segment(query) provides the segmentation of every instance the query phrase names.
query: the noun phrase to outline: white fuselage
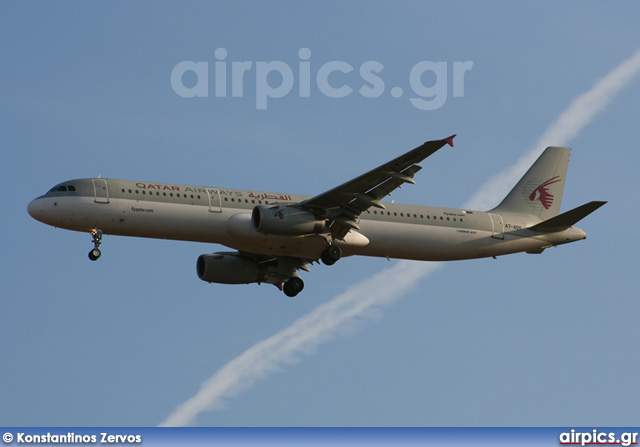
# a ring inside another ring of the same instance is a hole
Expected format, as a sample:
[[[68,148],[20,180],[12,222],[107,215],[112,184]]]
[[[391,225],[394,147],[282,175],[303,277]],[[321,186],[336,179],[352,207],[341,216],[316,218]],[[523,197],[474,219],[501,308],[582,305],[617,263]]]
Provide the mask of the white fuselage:
[[[56,227],[85,232],[100,229],[106,234],[165,239],[218,243],[243,252],[316,260],[327,245],[326,234],[312,234],[300,236],[279,236],[259,233],[252,226],[251,213],[254,206],[297,203],[306,200],[306,196],[156,183],[109,179],[81,179],[63,183],[65,191],[59,185],[46,194],[33,200],[28,207],[29,213],[38,220]],[[521,214],[502,215],[476,211],[385,203],[385,210],[372,208],[361,215],[358,222],[359,230],[352,230],[343,241],[336,240],[344,255],[360,255],[431,261],[456,260],[495,256],[524,251],[538,252],[547,247],[575,241],[586,238],[584,231],[573,227],[557,233],[538,233],[527,228],[539,222],[535,217]]]

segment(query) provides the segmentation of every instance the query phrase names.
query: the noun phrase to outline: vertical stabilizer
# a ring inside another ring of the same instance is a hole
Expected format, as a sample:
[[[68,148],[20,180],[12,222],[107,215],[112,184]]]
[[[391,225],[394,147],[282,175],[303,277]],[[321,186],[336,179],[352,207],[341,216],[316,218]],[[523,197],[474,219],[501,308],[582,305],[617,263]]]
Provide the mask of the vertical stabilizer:
[[[516,213],[534,215],[545,221],[559,214],[566,177],[570,151],[567,147],[547,147],[534,163],[497,208],[491,211],[498,213]]]

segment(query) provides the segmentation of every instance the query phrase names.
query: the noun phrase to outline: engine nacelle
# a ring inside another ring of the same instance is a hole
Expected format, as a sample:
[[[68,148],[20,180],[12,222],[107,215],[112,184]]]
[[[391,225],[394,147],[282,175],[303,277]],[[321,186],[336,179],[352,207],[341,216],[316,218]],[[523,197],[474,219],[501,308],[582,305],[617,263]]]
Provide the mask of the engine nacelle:
[[[283,235],[291,236],[296,235],[302,235],[314,233],[319,233],[324,230],[326,222],[317,218],[310,212],[289,206],[275,206],[271,207],[260,205],[254,208],[252,214],[252,226],[259,232],[264,234]]]
[[[236,253],[214,253],[200,255],[197,261],[197,271],[198,277],[202,280],[210,283],[233,284],[245,284],[258,282],[262,282],[264,278],[264,269],[257,263],[249,259],[240,256]]]

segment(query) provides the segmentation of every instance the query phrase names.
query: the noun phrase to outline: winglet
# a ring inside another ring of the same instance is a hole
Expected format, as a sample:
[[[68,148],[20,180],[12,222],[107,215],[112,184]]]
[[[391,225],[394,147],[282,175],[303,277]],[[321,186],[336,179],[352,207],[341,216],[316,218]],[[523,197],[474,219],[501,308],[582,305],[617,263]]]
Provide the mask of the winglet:
[[[448,144],[452,147],[454,146],[453,141],[453,140],[456,136],[456,134],[455,134],[443,139],[444,142]]]

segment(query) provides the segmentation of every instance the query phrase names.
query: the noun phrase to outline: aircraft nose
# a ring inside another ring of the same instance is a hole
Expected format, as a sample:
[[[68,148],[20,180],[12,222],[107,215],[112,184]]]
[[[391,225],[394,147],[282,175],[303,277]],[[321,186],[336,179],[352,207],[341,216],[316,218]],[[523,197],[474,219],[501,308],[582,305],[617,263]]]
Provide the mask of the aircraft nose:
[[[41,200],[39,199],[34,199],[28,204],[27,209],[28,213],[36,220],[40,220],[39,218],[43,211],[44,211],[42,206],[41,205]]]

